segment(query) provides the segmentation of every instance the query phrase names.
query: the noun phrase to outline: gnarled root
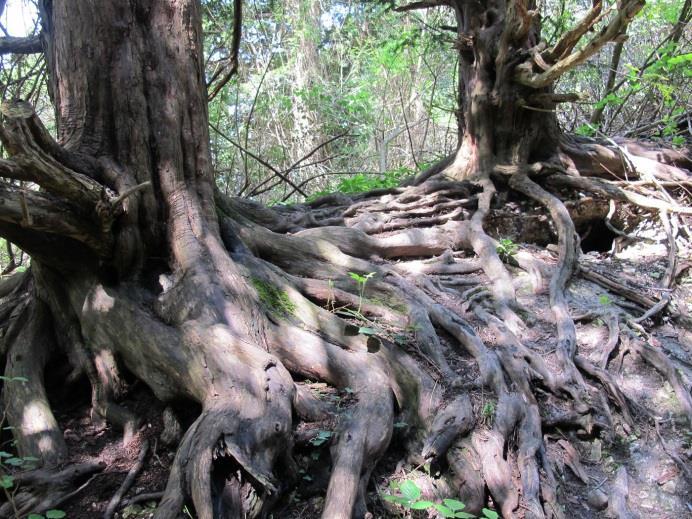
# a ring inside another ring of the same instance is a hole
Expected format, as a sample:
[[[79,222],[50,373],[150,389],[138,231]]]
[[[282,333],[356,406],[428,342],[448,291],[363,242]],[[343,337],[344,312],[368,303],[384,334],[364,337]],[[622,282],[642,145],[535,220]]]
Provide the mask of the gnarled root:
[[[295,419],[336,421],[330,445],[332,467],[322,516],[328,519],[363,518],[367,513],[366,489],[374,467],[390,445],[395,418],[407,423],[406,459],[449,465],[442,488],[466,502],[466,511],[478,514],[491,498],[504,517],[561,517],[559,485],[551,458],[557,450],[569,458],[569,465],[580,476],[578,457],[567,441],[555,450],[543,430],[572,429],[587,437],[622,421],[626,431],[635,426],[627,397],[607,368],[620,336],[638,323],[614,313],[608,319],[610,335],[604,352],[594,361],[578,353],[576,331],[567,299],[568,283],[578,267],[578,237],[566,204],[530,176],[544,167],[513,168],[508,186],[547,209],[558,231],[558,258],[553,268],[525,254],[502,254],[485,228],[497,187],[488,176],[477,176],[476,186],[431,178],[422,184],[349,197],[334,197],[302,206],[252,211],[253,203],[217,196],[222,243],[204,235],[198,256],[177,251],[187,262],[179,271],[160,275],[160,289],[146,289],[132,281],[110,286],[95,278],[75,276],[65,289],[45,271],[40,276],[48,306],[68,340],[59,344],[77,374],[85,373],[93,385],[93,413],[132,432],[137,419],[116,406],[123,369],[145,382],[161,401],[191,400],[201,405],[201,413],[183,435],[156,518],[180,517],[186,504],[202,519],[266,516],[293,482],[297,470],[292,457]],[[550,275],[549,305],[557,336],[554,351],[539,351],[527,337],[527,327],[537,317],[519,305],[513,275],[517,266],[540,276]],[[12,355],[20,351],[25,359],[41,335],[25,326],[27,320],[43,319],[40,305],[15,310],[16,321],[4,338],[9,348],[6,376],[22,376],[30,368]],[[346,413],[331,409],[296,382],[307,377],[348,391],[353,401]],[[668,359],[630,336],[630,347],[669,378],[689,414],[689,395]],[[46,464],[60,458],[44,450],[27,434],[26,452],[38,452]],[[4,393],[25,408],[28,400],[7,382]],[[61,439],[58,427],[42,414],[42,431]],[[492,393],[481,410],[473,389]],[[31,380],[40,383],[43,358],[38,357]],[[30,385],[32,398],[46,394],[41,385]],[[23,420],[6,400],[12,424]],[[612,510],[621,510],[621,494],[613,497]]]

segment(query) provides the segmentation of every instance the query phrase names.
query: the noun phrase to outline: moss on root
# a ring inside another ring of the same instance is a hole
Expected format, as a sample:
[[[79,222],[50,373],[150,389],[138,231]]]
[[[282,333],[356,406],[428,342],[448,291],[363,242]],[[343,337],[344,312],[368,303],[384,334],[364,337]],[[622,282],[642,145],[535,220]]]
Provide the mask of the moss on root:
[[[275,315],[285,318],[295,313],[296,308],[295,304],[291,301],[286,291],[282,290],[260,278],[253,277],[251,281],[253,286],[257,292],[262,305],[266,310]]]

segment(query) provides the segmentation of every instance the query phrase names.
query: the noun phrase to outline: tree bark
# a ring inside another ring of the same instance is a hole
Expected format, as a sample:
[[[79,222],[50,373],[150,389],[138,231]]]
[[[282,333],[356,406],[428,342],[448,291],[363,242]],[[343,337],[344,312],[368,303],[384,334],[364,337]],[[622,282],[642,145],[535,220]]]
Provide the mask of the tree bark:
[[[418,7],[453,4],[459,22],[465,125],[459,152],[409,185],[354,196],[334,195],[292,207],[265,208],[251,201],[227,198],[215,189],[210,159],[199,3],[194,0],[135,0],[128,3],[42,0],[43,36],[59,133],[55,143],[26,102],[3,104],[5,123],[0,134],[11,158],[1,161],[0,235],[22,246],[32,257],[31,273],[0,287],[0,330],[6,359],[4,399],[22,455],[35,455],[48,467],[65,459],[63,439],[46,398],[42,369],[53,351],[69,363],[71,381],[83,375],[92,387],[92,417],[123,428],[125,442],[138,432],[139,418],[117,403],[130,372],[165,403],[196,402],[202,411],[182,437],[156,519],[182,518],[184,506],[192,505],[198,518],[266,517],[296,478],[293,431],[296,419],[315,421],[328,418],[327,408],[295,381],[314,378],[353,394],[353,405],[340,415],[330,446],[332,466],[323,512],[324,519],[365,518],[369,476],[391,441],[396,416],[412,426],[407,451],[430,461],[445,456],[452,471],[444,477],[478,514],[490,495],[504,517],[515,517],[520,504],[527,517],[560,517],[557,484],[541,428],[568,425],[591,434],[602,415],[613,417],[607,403],[594,402],[589,395],[603,388],[617,405],[625,425],[632,426],[627,401],[609,373],[578,353],[575,327],[567,305],[566,287],[578,264],[578,235],[566,202],[540,184],[543,177],[656,210],[686,215],[690,210],[603,182],[565,174],[567,169],[586,169],[616,151],[601,144],[573,142],[565,154],[551,106],[565,98],[551,94],[551,79],[621,32],[642,2],[629,0],[585,48],[573,49],[599,16],[600,3],[552,49],[542,47],[533,2],[498,2],[492,9],[475,2],[418,2]],[[555,266],[507,251],[484,230],[498,190],[512,189],[543,208],[554,222],[559,247]],[[537,278],[550,277],[548,305],[553,314],[557,338],[550,362],[524,343],[525,318],[507,262]],[[492,391],[497,405],[474,425],[467,389],[475,384]],[[644,157],[651,149],[625,149],[652,178],[687,174],[679,168]],[[679,395],[685,389],[668,360],[638,345],[641,356],[670,378]],[[472,375],[453,366],[439,332],[473,364]],[[28,499],[20,513],[43,512],[56,496]],[[33,474],[64,496],[65,480]],[[478,260],[459,261],[461,251],[475,251]],[[483,341],[477,328],[489,331],[492,348]],[[15,181],[35,183],[40,191],[16,186]],[[453,278],[478,271],[485,278]],[[97,470],[80,466],[75,475]],[[633,327],[630,314],[619,317]]]

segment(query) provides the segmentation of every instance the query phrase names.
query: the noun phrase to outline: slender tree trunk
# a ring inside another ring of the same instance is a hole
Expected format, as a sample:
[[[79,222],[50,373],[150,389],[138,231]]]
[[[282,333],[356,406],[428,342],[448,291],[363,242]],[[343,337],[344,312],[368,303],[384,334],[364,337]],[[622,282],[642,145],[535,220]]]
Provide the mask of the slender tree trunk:
[[[604,100],[613,90],[625,41],[623,39],[615,44],[612,54],[603,96]],[[599,126],[600,124],[605,107],[605,106],[598,106],[592,113],[589,121],[592,125]]]
[[[294,93],[292,103],[293,128],[291,134],[291,147],[290,151],[293,163],[307,155],[327,139],[322,135],[320,114],[311,107],[312,94],[319,92],[320,82],[324,72],[318,52],[318,45],[320,37],[320,3],[315,0],[294,0],[289,3],[289,8],[292,12],[291,21],[293,36],[296,41],[296,50],[293,59],[293,84],[291,88]],[[317,162],[326,156],[323,149],[319,149],[311,158],[310,162]],[[308,167],[300,174],[307,179],[315,174],[314,168]]]

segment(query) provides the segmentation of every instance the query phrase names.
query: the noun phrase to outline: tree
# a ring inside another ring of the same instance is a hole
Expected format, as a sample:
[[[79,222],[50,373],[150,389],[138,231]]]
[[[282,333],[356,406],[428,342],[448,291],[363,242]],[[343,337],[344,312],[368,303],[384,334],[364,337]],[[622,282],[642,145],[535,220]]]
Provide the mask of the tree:
[[[560,135],[552,107],[574,97],[552,93],[557,78],[623,32],[644,1],[626,0],[604,12],[601,1],[555,45],[546,49],[540,38],[540,21],[532,2],[416,2],[401,9],[445,5],[456,13],[464,130],[458,153],[403,187],[353,197],[327,196],[305,205],[274,208],[224,196],[215,187],[210,155],[200,13],[196,0],[89,2],[42,0],[43,39],[59,136],[55,142],[27,102],[4,103],[1,138],[11,157],[0,162],[0,235],[31,255],[31,269],[3,286],[3,352],[6,357],[4,403],[22,456],[37,456],[47,468],[65,459],[66,448],[46,395],[42,376],[49,356],[59,351],[72,368],[71,377],[87,376],[92,388],[93,417],[123,427],[126,441],[136,430],[139,418],[117,404],[125,369],[147,385],[163,402],[192,401],[202,410],[182,438],[157,518],[181,517],[184,505],[193,504],[197,518],[258,517],[268,513],[296,475],[292,456],[294,415],[311,422],[332,412],[294,380],[304,376],[354,391],[356,404],[342,417],[331,448],[332,469],[322,517],[332,518],[364,517],[370,473],[390,443],[396,414],[413,427],[409,449],[420,449],[425,460],[448,457],[451,481],[473,513],[486,504],[485,485],[504,517],[513,517],[520,500],[506,452],[510,436],[516,429],[522,505],[531,517],[560,516],[556,481],[543,444],[542,426],[569,424],[590,430],[612,411],[594,395],[598,383],[616,405],[624,424],[632,423],[627,401],[608,371],[577,354],[575,329],[564,289],[577,264],[578,236],[564,203],[537,182],[547,175],[556,186],[593,191],[669,213],[690,213],[673,203],[636,194],[604,181],[566,175],[577,170],[584,175],[623,170],[621,153],[600,143],[569,140]],[[550,269],[505,250],[482,230],[498,183],[545,205],[559,230],[559,260],[551,274],[550,300],[557,331],[555,365],[522,343],[523,318],[505,261],[512,261],[533,272]],[[444,330],[477,364],[480,382],[493,391],[497,400],[492,427],[483,436],[474,432],[473,409],[458,373],[450,367],[437,330]],[[427,276],[482,270],[491,281],[490,293],[478,293],[467,301],[477,319],[497,336],[495,348],[488,348],[447,293]],[[638,170],[665,181],[688,175],[671,162],[689,168],[689,161],[679,153],[626,144],[628,156]],[[632,348],[669,377],[689,417],[692,413],[690,397],[667,358],[632,334]],[[61,496],[56,485],[44,485],[20,504],[22,512],[45,510]],[[538,380],[559,404],[559,411],[541,410],[534,388]],[[392,340],[397,328],[422,353],[416,356]],[[456,262],[452,250],[473,249],[481,261]],[[436,261],[395,264],[385,259],[439,256]],[[350,322],[321,306],[345,305]],[[458,390],[449,403],[440,395],[437,384]],[[598,21],[604,24],[581,48],[576,45]]]

